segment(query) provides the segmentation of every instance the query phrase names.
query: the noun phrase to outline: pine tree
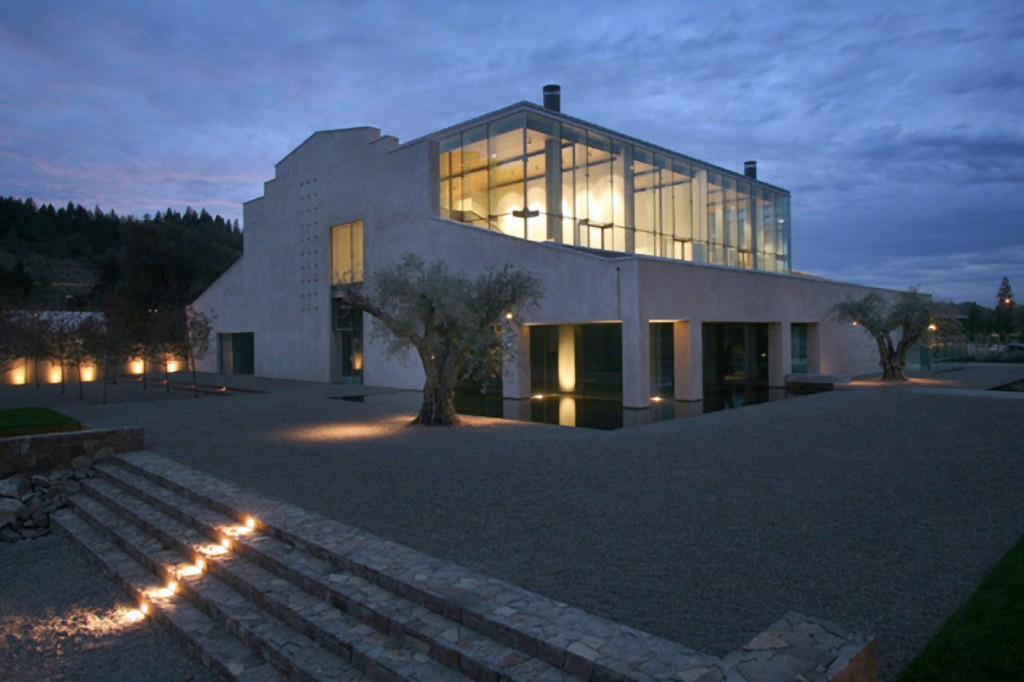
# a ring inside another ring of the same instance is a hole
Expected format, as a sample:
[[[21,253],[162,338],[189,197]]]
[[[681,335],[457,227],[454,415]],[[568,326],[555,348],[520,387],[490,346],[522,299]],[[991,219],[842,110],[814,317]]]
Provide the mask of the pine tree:
[[[999,309],[1003,307],[1012,307],[1014,302],[1014,295],[1008,278],[1004,276],[999,287],[997,294],[997,300],[996,309]]]
[[[994,329],[999,334],[1001,339],[1005,341],[1014,331],[1015,326],[1014,303],[1014,296],[1008,278],[1003,276],[997,295],[997,303],[995,309]]]

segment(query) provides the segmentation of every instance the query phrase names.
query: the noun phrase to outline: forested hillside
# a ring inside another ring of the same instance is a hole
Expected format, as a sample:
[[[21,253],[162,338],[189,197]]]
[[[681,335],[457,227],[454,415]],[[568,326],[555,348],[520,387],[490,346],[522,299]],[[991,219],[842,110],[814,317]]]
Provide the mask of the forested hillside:
[[[141,218],[105,213],[98,207],[92,210],[70,203],[59,209],[50,204],[38,206],[30,199],[0,198],[0,296],[8,306],[56,309],[87,309],[112,298],[143,308],[187,305],[242,255],[243,236],[237,222],[189,208],[182,214],[171,209]]]

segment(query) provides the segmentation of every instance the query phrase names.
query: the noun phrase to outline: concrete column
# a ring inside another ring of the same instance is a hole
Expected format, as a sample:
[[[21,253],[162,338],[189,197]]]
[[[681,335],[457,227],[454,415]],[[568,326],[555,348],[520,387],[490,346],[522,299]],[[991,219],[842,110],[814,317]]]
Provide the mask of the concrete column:
[[[785,375],[791,372],[792,364],[791,358],[792,350],[791,325],[789,321],[769,324],[769,378],[769,386],[775,388],[781,388],[785,386]]]
[[[561,149],[560,140],[548,140],[545,144],[546,182],[547,241],[562,242],[562,223],[561,219],[562,209],[562,197]]]
[[[818,323],[807,324],[807,357],[808,373],[813,374],[821,374],[821,337]]]
[[[674,346],[674,399],[684,401],[696,401],[703,400],[703,367],[702,322],[697,320],[675,322],[673,326]]]
[[[623,408],[648,408],[650,404],[651,389],[650,374],[650,321],[637,317],[630,317],[622,321],[622,378]]]
[[[503,391],[503,399],[530,399],[530,328],[522,325],[515,334],[510,351],[504,356],[502,369]]]

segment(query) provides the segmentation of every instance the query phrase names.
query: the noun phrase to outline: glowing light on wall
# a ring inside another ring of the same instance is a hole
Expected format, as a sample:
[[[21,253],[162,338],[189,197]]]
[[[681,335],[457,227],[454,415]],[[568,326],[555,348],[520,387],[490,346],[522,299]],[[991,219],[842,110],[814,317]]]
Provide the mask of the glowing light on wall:
[[[144,361],[140,359],[134,360],[129,363],[129,370],[130,374],[137,375],[143,374],[145,365]]]
[[[570,325],[559,325],[558,330],[558,372],[559,390],[563,392],[573,392],[576,388],[576,377],[575,338],[574,328]]]
[[[27,365],[25,360],[23,359],[18,361],[18,363],[8,374],[8,383],[12,385],[26,385],[28,378]]]
[[[563,426],[576,426],[576,402],[574,398],[568,397],[564,397],[559,400],[559,424]]]
[[[172,373],[179,371],[181,364],[179,361],[171,359],[169,355],[166,359],[167,365],[167,372]]]
[[[97,369],[95,365],[86,365],[81,368],[81,380],[84,382],[90,382],[95,381],[97,374]]]
[[[50,363],[46,376],[46,383],[53,384],[57,384],[61,383],[61,378],[62,374],[60,366],[52,363]]]

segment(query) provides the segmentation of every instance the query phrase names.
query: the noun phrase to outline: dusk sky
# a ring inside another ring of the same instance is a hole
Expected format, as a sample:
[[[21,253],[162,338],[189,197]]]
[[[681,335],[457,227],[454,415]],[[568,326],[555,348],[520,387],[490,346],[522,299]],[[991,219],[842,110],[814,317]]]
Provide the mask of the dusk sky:
[[[521,100],[540,102],[542,84],[559,83],[565,113],[739,172],[747,159],[757,159],[760,179],[793,192],[793,268],[851,282],[899,288],[917,285],[941,298],[993,305],[1000,280],[1006,275],[1024,299],[1024,1],[853,2],[539,2],[255,2],[123,2],[38,0],[0,3],[0,195],[135,214],[192,206],[241,220],[241,203],[260,195],[277,162],[316,130],[370,125],[406,141]]]

